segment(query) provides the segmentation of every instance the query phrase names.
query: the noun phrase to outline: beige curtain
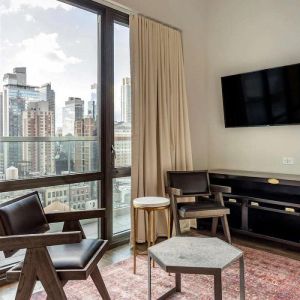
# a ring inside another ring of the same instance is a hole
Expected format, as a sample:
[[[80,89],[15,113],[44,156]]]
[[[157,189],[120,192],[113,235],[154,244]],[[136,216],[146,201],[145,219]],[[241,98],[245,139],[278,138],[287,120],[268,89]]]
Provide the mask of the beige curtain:
[[[181,34],[179,31],[139,15],[132,15],[130,19],[131,50],[132,96],[132,198],[147,196],[164,196],[166,170],[192,170],[192,160],[190,134],[187,103]],[[166,235],[166,224],[163,213],[156,218],[157,222],[157,235]],[[145,242],[144,216],[141,212],[139,219],[138,242]]]

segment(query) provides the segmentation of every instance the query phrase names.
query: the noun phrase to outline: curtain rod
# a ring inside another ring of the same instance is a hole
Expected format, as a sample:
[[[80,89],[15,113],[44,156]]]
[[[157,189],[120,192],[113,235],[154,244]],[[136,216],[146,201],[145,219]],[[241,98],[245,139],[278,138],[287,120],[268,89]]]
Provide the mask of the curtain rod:
[[[180,32],[182,32],[182,30],[176,27],[162,21],[160,21],[156,19],[143,14],[117,2],[118,1],[110,0],[93,0],[104,5],[109,6],[117,10],[119,10],[125,13],[132,14],[137,14],[149,19],[155,22],[159,23],[163,25],[171,28]]]

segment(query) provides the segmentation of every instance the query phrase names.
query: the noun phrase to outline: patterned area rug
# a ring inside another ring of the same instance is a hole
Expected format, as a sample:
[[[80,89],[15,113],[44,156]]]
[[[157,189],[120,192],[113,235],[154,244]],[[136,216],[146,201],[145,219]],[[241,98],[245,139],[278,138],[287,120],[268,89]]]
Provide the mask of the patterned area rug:
[[[248,248],[239,246],[245,253],[245,263],[246,299],[257,300],[300,300],[300,262],[292,259],[258,250]],[[133,276],[132,269],[132,258],[107,267],[102,270],[103,276],[112,299],[121,299],[140,300],[147,299],[147,262],[145,256],[139,256],[137,263],[137,274]],[[212,276],[197,275],[182,275],[182,292],[174,295],[169,299],[176,299],[203,300],[214,299],[213,294],[213,280]],[[77,300],[82,299],[87,300],[102,299],[90,279],[86,281],[76,281],[68,282],[64,289],[65,289],[68,299]],[[238,262],[224,271],[222,275],[223,283],[223,299],[228,300],[239,299],[239,271]],[[174,286],[174,275],[170,276],[157,266],[153,269],[152,286],[153,299],[157,299],[162,294]],[[40,292],[33,295],[32,299],[37,300],[46,299],[45,292]]]

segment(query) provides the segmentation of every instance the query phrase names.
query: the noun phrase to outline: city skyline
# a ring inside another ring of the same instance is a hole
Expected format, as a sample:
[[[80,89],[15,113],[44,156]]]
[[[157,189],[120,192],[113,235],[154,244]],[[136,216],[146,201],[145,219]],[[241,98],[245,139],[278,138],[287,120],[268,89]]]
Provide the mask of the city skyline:
[[[77,97],[85,100],[86,114],[88,107],[87,103],[90,99],[90,86],[97,81],[97,31],[98,23],[96,14],[53,0],[34,1],[30,0],[21,0],[17,1],[6,1],[0,5],[0,79],[8,71],[16,67],[27,67],[27,82],[33,85],[40,86],[50,81],[56,93],[56,128],[62,125],[62,108],[68,97]],[[129,44],[129,28],[115,23],[114,30],[114,36],[116,44],[115,53],[116,66],[115,71],[115,117],[118,122],[121,117],[121,105],[120,101],[121,93],[120,87],[123,77],[130,77]],[[55,17],[56,23],[51,21]]]

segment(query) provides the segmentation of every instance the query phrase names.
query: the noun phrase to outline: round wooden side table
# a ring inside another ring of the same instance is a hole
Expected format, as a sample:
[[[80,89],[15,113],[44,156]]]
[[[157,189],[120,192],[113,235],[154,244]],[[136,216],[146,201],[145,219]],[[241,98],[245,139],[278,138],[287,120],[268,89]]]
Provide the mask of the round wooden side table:
[[[148,197],[140,197],[133,200],[133,204],[134,232],[134,241],[133,245],[134,263],[134,274],[136,274],[136,256],[140,254],[147,254],[144,252],[138,252],[136,243],[138,224],[138,214],[139,210],[143,210],[147,215],[148,222],[147,227],[145,223],[146,236],[148,247],[155,244],[155,212],[164,210],[165,212],[167,227],[167,235],[170,239],[170,231],[171,233],[170,226],[171,226],[170,221],[170,199],[162,197],[156,197],[150,196]]]

